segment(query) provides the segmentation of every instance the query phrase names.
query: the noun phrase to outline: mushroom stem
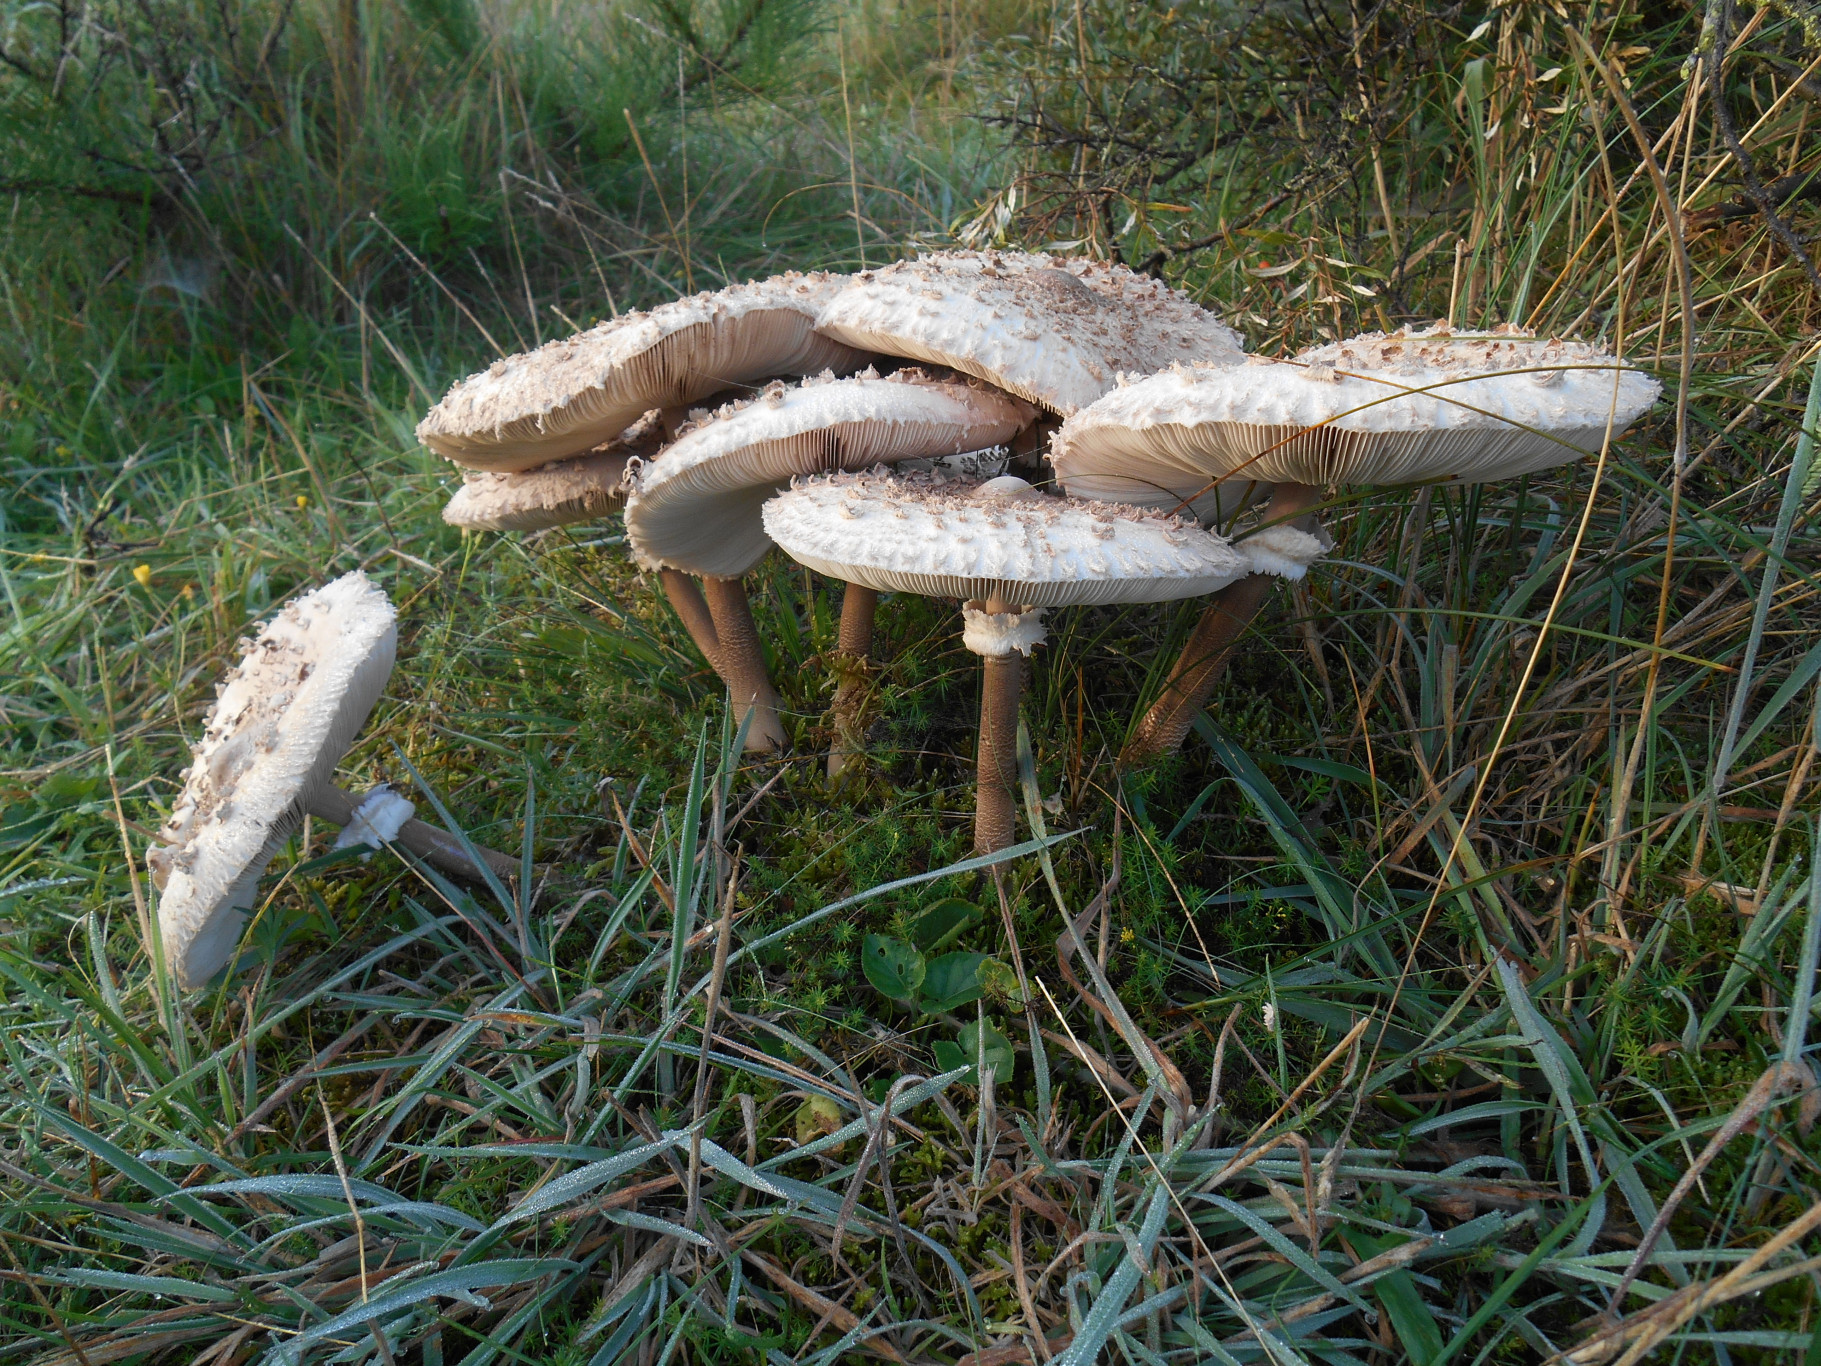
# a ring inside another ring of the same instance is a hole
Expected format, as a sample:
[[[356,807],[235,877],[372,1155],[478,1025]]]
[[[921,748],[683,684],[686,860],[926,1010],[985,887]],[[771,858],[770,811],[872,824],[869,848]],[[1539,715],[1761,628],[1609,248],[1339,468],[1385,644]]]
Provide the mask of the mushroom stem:
[[[1016,760],[1016,735],[1023,676],[1023,657],[1016,652],[984,659],[981,713],[977,755],[977,791],[975,825],[975,853],[993,853],[1015,842],[1017,765]]]
[[[771,752],[783,749],[786,739],[777,713],[780,700],[766,672],[762,649],[742,579],[705,576],[702,584],[718,647],[717,670],[728,687],[736,726],[742,723],[750,710],[753,714],[745,745],[748,752]]]
[[[670,602],[691,638],[712,668],[724,677],[719,655],[720,645],[713,619],[700,589],[692,578],[678,570],[667,567],[659,571],[660,581]]]
[[[975,831],[975,853],[992,853],[1009,846],[1015,839],[1017,786],[1018,782],[1016,739],[1025,660],[1017,648],[983,655],[981,706],[977,748],[977,781]],[[990,615],[1018,613],[1019,607],[996,598],[987,600],[984,611]]]
[[[1147,711],[1121,753],[1118,764],[1123,771],[1142,767],[1178,749],[1206,703],[1230,660],[1234,646],[1267,601],[1278,576],[1253,572],[1212,596],[1173,667],[1161,694]],[[1286,522],[1303,530],[1312,530],[1316,519],[1307,510],[1321,501],[1321,490],[1307,484],[1281,483],[1275,486],[1262,518],[1262,525]]]
[[[875,590],[849,582],[844,591],[835,662],[837,688],[830,716],[835,735],[827,763],[827,776],[832,786],[858,770],[863,747],[862,738],[864,706],[869,690],[867,666],[872,644],[878,595]]]
[[[460,840],[447,832],[415,819],[409,819],[401,826],[391,842],[449,873],[478,881],[483,875],[470,859]],[[334,784],[326,784],[310,791],[304,807],[311,816],[338,826],[347,826],[362,801]],[[522,870],[519,861],[492,849],[476,845],[475,850],[484,864],[502,879],[518,878]]]

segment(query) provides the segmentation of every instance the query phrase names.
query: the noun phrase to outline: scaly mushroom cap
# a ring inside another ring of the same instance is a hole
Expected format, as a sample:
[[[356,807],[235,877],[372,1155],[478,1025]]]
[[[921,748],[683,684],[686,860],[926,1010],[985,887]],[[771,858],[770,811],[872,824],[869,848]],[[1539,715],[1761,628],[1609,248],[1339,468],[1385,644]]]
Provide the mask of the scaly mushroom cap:
[[[1429,330],[1374,334],[1305,351],[1289,363],[1258,358],[1227,368],[1177,367],[1112,392],[1065,423],[1054,440],[1051,459],[1068,490],[1106,492],[1108,478],[1176,485],[1169,479],[1234,479],[1278,482],[1394,485],[1428,481],[1484,482],[1532,472],[1598,452],[1609,426],[1615,436],[1648,409],[1661,390],[1657,380],[1588,344],[1539,338],[1512,327],[1488,333],[1452,332],[1441,324]]]
[[[650,458],[661,448],[662,428],[649,413],[607,446],[590,454],[517,472],[464,470],[463,485],[444,509],[443,520],[450,525],[477,531],[531,531],[598,518],[620,505],[625,497],[624,476],[628,461],[635,456]]]
[[[1026,608],[1167,601],[1214,592],[1249,572],[1250,562],[1239,550],[1188,521],[1134,506],[1044,496],[1014,476],[979,483],[945,480],[926,473],[840,474],[802,481],[764,505],[764,524],[773,539],[793,558],[819,572],[881,591],[901,591],[942,598],[1004,602]]]
[[[245,910],[252,906],[260,876],[301,817],[301,808],[312,789],[328,781],[382,693],[395,661],[396,613],[383,591],[357,570],[288,603],[247,645],[242,660],[220,686],[180,794],[146,858],[160,894],[157,911],[163,950],[185,988],[201,985],[226,962],[239,938]]]
[[[637,468],[625,517],[633,557],[645,568],[670,567],[701,575],[734,578],[756,565],[770,547],[759,513],[764,503],[794,476],[838,470],[866,469],[903,460],[976,451],[1008,441],[1035,417],[1028,405],[971,380],[932,378],[913,368],[882,379],[872,372],[843,380],[826,375],[794,387],[772,384],[759,397],[699,416],[654,463]]]
[[[503,360],[457,383],[420,423],[416,435],[424,445],[459,464],[476,469],[518,471],[576,456],[613,438],[649,410],[689,403],[728,388],[781,376],[850,371],[865,363],[865,356],[812,330],[815,315],[845,280],[840,276],[791,273],[623,315],[579,334]]]
[[[959,251],[931,254],[856,276],[822,308],[817,330],[855,347],[952,366],[1063,415],[1073,413],[1112,389],[1118,372],[1152,373],[1177,360],[1233,364],[1241,359],[1240,338],[1213,314],[1162,283],[1117,265],[1023,253]]]

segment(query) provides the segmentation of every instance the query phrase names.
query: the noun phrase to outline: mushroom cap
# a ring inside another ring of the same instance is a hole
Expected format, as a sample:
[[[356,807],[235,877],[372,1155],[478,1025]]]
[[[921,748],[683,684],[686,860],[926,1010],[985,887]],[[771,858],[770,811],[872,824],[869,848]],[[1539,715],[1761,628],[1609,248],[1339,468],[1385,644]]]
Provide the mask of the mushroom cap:
[[[246,647],[242,660],[220,685],[179,796],[146,859],[160,893],[157,913],[164,952],[185,988],[201,985],[230,958],[264,869],[298,823],[310,792],[329,779],[380,697],[394,665],[397,617],[387,595],[358,570],[287,603]]]
[[[1250,572],[1249,560],[1228,542],[1183,519],[1130,505],[1057,498],[1011,488],[999,479],[984,485],[913,473],[838,474],[802,481],[764,505],[764,523],[771,536],[792,558],[824,574],[881,591],[901,591],[952,599],[1006,602],[1023,608],[1167,601],[1214,592]]]
[[[1304,351],[1290,362],[1254,358],[1234,367],[1177,367],[1116,390],[1067,421],[1054,438],[1051,457],[1060,480],[1072,492],[1102,489],[1096,481],[1117,477],[1163,482],[1170,467],[1199,479],[1226,478],[1311,484],[1346,483],[1393,485],[1427,481],[1478,482],[1507,478],[1571,461],[1598,450],[1610,425],[1615,435],[1650,408],[1662,387],[1655,379],[1589,344],[1541,338],[1514,328],[1465,334],[1439,325],[1429,330],[1373,334]]]
[[[518,471],[576,456],[610,440],[650,409],[686,404],[723,390],[780,376],[852,371],[866,362],[866,356],[811,330],[817,311],[842,285],[844,276],[792,273],[678,300],[646,312],[631,312],[578,334],[502,360],[454,385],[417,426],[419,442],[455,462],[476,469]]]
[[[633,558],[646,568],[670,567],[714,577],[737,577],[756,565],[770,547],[759,512],[767,500],[794,476],[838,470],[867,469],[901,460],[972,452],[1006,442],[1033,419],[1027,404],[968,379],[933,378],[913,369],[882,378],[872,373],[843,380],[827,375],[797,386],[771,385],[756,399],[729,405],[693,424],[656,461],[637,470],[624,517]]]
[[[1119,371],[1149,374],[1177,360],[1232,364],[1241,360],[1240,338],[1213,314],[1165,284],[1120,266],[1043,254],[956,251],[929,254],[856,276],[822,308],[817,325],[822,333],[859,348],[946,365],[981,378],[1056,413],[1070,415],[1112,389]]]
[[[649,413],[609,444],[588,454],[516,472],[464,470],[462,486],[444,509],[443,520],[450,525],[477,531],[532,531],[601,517],[625,500],[624,474],[629,460],[635,456],[651,457],[659,451],[663,432],[653,413]]]

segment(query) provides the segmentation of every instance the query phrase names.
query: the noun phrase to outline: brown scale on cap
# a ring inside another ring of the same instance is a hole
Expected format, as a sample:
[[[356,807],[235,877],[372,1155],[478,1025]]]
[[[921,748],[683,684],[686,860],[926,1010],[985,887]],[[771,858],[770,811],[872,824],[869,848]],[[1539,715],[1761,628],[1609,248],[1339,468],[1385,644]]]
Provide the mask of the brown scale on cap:
[[[1372,333],[1304,350],[1295,358],[1311,367],[1412,376],[1426,372],[1465,377],[1544,367],[1558,367],[1534,381],[1546,385],[1559,382],[1561,368],[1611,364],[1611,357],[1589,343],[1539,337],[1533,332],[1508,323],[1483,332],[1456,331],[1439,322],[1421,331],[1405,328],[1389,333]]]

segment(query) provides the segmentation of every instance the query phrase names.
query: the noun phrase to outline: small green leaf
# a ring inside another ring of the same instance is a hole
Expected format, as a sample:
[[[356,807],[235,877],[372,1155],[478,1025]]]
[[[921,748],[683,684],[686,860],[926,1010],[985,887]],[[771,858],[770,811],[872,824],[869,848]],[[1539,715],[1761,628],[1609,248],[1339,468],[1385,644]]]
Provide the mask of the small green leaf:
[[[923,955],[905,941],[869,933],[863,941],[861,957],[865,976],[874,988],[892,1000],[908,1005],[913,1002],[926,979],[926,964]]]
[[[911,941],[925,953],[934,953],[949,946],[981,914],[976,906],[961,899],[952,897],[939,900],[923,912],[910,927]]]
[[[1296,768],[1370,788],[1378,785],[1369,772],[1354,765],[1318,758],[1292,757],[1278,756],[1276,761],[1285,766]]]
[[[942,955],[930,961],[922,978],[921,1006],[927,1013],[949,1012],[978,1000],[984,992],[979,978],[981,965],[988,960],[986,954],[972,952],[955,952]]]
[[[1011,966],[995,958],[989,958],[979,969],[979,980],[985,995],[995,1001],[1002,1001],[1016,1009],[1021,1009],[1025,1003],[1016,973]]]
[[[984,1062],[993,1068],[1000,1079],[1009,1078],[1015,1059],[1014,1049],[1009,1039],[989,1023],[979,1022],[964,1027],[959,1034],[959,1047],[971,1062],[977,1060],[984,1049]]]
[[[841,1111],[834,1101],[824,1096],[816,1095],[805,1100],[798,1108],[794,1115],[796,1138],[800,1147],[840,1128],[842,1123]]]
[[[961,1029],[956,1042],[938,1041],[933,1049],[938,1069],[944,1073],[964,1066],[970,1069],[969,1081],[978,1080],[973,1070],[978,1066],[983,1048],[985,1064],[993,1069],[996,1080],[1003,1083],[1011,1077],[1015,1061],[1013,1046],[1007,1038],[990,1024],[970,1024]]]

